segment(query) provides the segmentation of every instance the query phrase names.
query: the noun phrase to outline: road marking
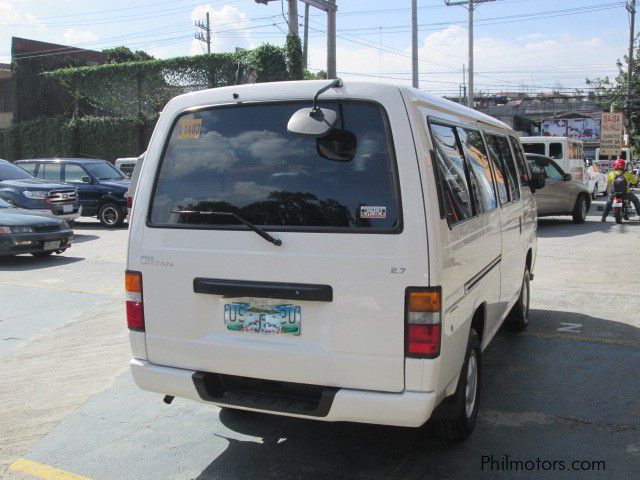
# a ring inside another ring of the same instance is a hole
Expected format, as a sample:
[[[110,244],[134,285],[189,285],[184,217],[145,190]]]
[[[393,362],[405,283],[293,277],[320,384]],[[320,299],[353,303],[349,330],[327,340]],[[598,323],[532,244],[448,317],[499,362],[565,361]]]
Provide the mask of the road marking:
[[[521,335],[540,338],[551,339],[557,339],[573,341],[583,343],[595,343],[620,346],[640,348],[640,342],[616,339],[603,338],[597,337],[590,337],[570,335],[566,335],[554,333],[532,332],[526,332]]]
[[[18,459],[8,467],[12,470],[28,474],[46,480],[91,480],[86,477],[81,476],[68,472],[45,465],[26,459]]]
[[[578,323],[572,323],[562,322],[560,323],[561,327],[557,329],[558,332],[562,332],[581,333],[583,325]]]

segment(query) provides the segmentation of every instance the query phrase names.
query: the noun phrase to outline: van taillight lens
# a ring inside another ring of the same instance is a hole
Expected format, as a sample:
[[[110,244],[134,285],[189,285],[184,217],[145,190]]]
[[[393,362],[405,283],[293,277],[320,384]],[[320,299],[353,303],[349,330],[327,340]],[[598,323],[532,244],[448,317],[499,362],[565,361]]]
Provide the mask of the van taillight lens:
[[[142,275],[140,272],[126,271],[125,276],[125,290],[126,306],[127,324],[129,329],[139,331],[144,331],[145,329],[144,321],[142,279]]]
[[[132,208],[133,201],[133,197],[131,196],[127,196],[126,199],[127,204],[127,208]]]
[[[435,358],[440,354],[441,334],[441,290],[438,286],[434,288],[407,288],[406,293],[406,310],[405,314],[406,330],[406,356],[416,358]]]

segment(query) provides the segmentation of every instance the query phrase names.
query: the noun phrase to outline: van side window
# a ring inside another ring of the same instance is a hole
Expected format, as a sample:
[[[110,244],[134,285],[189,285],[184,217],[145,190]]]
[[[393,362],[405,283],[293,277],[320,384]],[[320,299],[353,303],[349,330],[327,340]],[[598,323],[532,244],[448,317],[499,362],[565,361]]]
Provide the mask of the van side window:
[[[495,135],[486,134],[485,136],[490,157],[493,163],[494,167],[496,182],[500,204],[508,203],[510,198],[507,185],[508,183],[506,169],[503,165],[497,140]]]
[[[438,169],[444,184],[445,210],[448,222],[451,226],[473,216],[473,212],[470,194],[467,185],[465,166],[453,127],[435,124],[431,124],[432,131],[438,164]]]
[[[476,213],[483,213],[497,208],[496,194],[495,193],[492,173],[482,137],[479,131],[462,128],[458,128],[457,132],[465,153],[471,188],[473,192],[474,203],[476,208]]]
[[[519,182],[518,180],[519,174],[515,164],[507,138],[502,136],[497,136],[498,144],[504,165],[506,166],[508,178],[509,191],[511,200],[518,200],[520,197]]]
[[[553,159],[560,159],[563,157],[562,144],[560,143],[550,143],[549,148],[549,156]]]
[[[529,182],[530,174],[529,169],[525,160],[521,149],[518,140],[514,137],[509,137],[513,152],[514,152],[517,165],[520,172],[520,178],[522,186],[529,186]]]
[[[545,144],[539,143],[524,143],[523,146],[525,153],[529,153],[542,155],[546,155],[545,146]]]

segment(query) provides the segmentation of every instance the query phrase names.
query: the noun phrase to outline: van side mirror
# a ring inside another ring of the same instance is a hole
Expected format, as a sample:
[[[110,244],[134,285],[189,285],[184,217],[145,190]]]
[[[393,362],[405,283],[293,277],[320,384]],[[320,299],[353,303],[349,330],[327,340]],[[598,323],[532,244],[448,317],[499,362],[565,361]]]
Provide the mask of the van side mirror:
[[[543,170],[533,170],[532,172],[531,185],[534,190],[538,190],[544,188],[546,184],[546,176]]]
[[[325,108],[314,107],[310,108],[303,108],[295,112],[288,121],[287,129],[289,132],[305,136],[319,137],[328,133],[336,124],[338,120],[338,114],[333,110]]]
[[[91,178],[88,176],[83,176],[81,179],[82,183],[91,184]]]
[[[563,181],[571,181],[572,179],[572,175],[568,173],[565,173],[563,177]]]

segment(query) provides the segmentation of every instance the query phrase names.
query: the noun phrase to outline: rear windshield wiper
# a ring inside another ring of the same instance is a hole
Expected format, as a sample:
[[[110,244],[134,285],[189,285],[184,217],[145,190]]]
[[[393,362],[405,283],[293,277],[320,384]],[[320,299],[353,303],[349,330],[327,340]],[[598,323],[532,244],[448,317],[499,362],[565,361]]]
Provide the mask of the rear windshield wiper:
[[[225,216],[234,218],[240,223],[246,226],[260,236],[269,242],[277,246],[282,246],[282,240],[275,238],[263,229],[232,212],[214,211],[181,210],[178,210],[171,213],[203,215],[212,216]]]

